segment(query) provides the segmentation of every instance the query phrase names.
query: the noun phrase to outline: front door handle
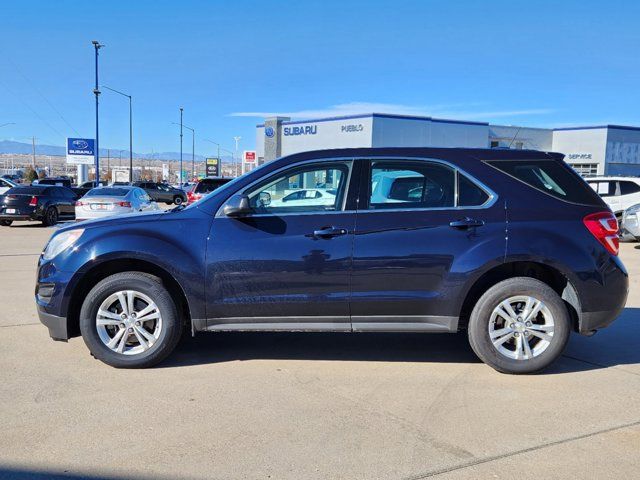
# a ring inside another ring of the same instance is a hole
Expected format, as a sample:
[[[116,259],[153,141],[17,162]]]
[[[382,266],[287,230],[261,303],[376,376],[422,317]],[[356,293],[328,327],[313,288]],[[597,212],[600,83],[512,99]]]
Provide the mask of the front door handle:
[[[450,222],[450,227],[460,229],[465,229],[473,227],[479,227],[484,225],[484,221],[480,220],[473,219],[468,217]]]
[[[330,238],[338,236],[345,235],[348,233],[347,229],[334,227],[325,227],[318,230],[314,230],[313,235],[314,237],[323,238]]]

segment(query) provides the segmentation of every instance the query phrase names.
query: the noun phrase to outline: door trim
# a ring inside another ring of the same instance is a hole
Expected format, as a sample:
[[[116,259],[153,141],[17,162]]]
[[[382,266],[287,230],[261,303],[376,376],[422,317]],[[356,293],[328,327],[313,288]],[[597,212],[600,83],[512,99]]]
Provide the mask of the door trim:
[[[397,316],[391,315],[377,315],[373,316],[352,316],[352,331],[357,332],[432,332],[453,333],[457,332],[459,318],[455,316],[410,315]]]
[[[196,331],[335,331],[351,332],[351,325],[349,316],[291,316],[289,317],[236,317],[214,318],[207,319],[205,322],[200,321],[198,326],[194,325]]]
[[[346,316],[262,317],[235,317],[199,319],[192,320],[193,332],[210,331],[293,331],[318,332],[326,331],[337,332],[412,332],[453,333],[457,332],[459,318],[454,316],[441,316],[417,315],[400,316],[383,315],[379,316],[355,316],[350,318]]]

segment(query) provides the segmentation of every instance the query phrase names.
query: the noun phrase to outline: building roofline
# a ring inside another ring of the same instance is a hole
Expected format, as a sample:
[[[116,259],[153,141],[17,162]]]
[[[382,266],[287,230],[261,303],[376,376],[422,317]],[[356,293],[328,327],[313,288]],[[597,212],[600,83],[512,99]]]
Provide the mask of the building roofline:
[[[444,123],[459,124],[483,126],[489,126],[489,122],[480,122],[460,120],[455,120],[435,118],[426,116],[402,115],[394,114],[378,113],[373,113],[350,115],[328,117],[313,119],[299,120],[283,121],[281,125],[288,125],[310,123],[318,123],[330,121],[349,120],[364,118],[384,118],[408,120],[427,121],[438,123]],[[265,126],[265,123],[256,124],[256,128],[261,128]]]
[[[611,124],[606,125],[588,126],[572,127],[568,127],[554,128],[553,131],[565,131],[578,130],[601,129],[612,129],[625,130],[640,131],[640,127],[619,125]]]

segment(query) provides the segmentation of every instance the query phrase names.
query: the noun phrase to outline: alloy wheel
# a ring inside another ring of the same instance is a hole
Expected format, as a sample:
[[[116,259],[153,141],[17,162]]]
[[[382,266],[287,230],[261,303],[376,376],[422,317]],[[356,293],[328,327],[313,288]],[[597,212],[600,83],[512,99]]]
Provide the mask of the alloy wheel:
[[[151,298],[140,292],[133,290],[124,290],[113,293],[101,303],[96,316],[96,326],[99,337],[104,344],[114,352],[126,355],[134,355],[142,353],[150,349],[157,342],[162,330],[162,320],[159,308]]]
[[[540,300],[530,296],[521,295],[510,297],[499,303],[492,311],[488,326],[489,338],[495,349],[502,355],[511,359],[520,360],[528,360],[539,356],[547,349],[553,340],[555,326],[553,317],[548,307]]]

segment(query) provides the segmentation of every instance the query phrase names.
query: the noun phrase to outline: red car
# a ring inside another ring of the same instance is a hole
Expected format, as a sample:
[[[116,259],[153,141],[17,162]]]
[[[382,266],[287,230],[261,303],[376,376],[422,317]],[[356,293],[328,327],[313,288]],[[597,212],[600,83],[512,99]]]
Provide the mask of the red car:
[[[221,186],[227,183],[233,179],[230,178],[211,177],[200,180],[187,194],[187,200],[189,205],[199,200],[215,190]]]

